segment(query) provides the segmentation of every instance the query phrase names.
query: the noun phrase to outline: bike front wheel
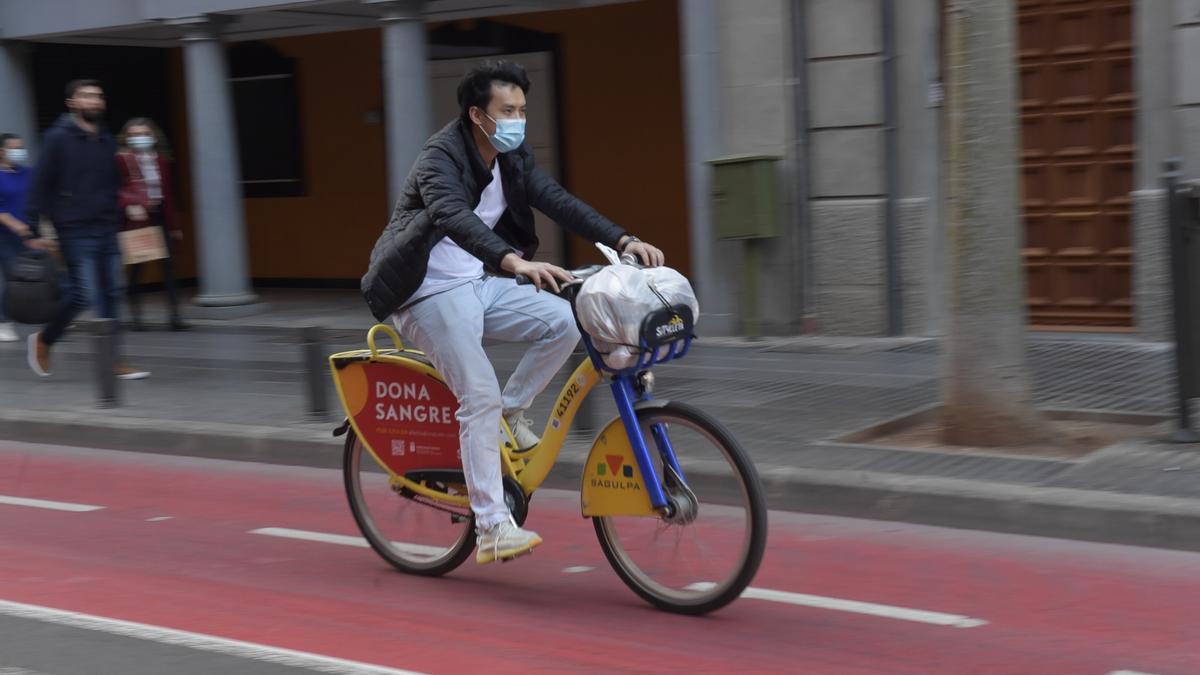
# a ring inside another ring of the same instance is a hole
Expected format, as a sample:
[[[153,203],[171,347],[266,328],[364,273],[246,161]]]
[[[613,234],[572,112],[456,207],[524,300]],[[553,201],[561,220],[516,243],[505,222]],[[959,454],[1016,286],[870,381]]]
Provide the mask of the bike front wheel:
[[[389,474],[369,452],[352,429],[347,434],[343,464],[345,488],[354,518],[371,548],[392,565],[407,573],[428,576],[440,576],[453,570],[463,563],[474,548],[474,519],[466,509],[461,510],[430,502],[427,498],[409,494],[394,487]],[[435,483],[428,487],[451,494],[466,494],[465,484]]]
[[[665,475],[665,490],[681,508],[672,517],[594,517],[593,522],[601,547],[619,577],[639,596],[661,609],[682,614],[703,614],[723,607],[738,597],[751,582],[762,560],[767,534],[767,511],[762,487],[752,463],[728,430],[708,414],[685,404],[670,402],[662,406],[637,411],[638,422],[660,477]],[[684,477],[682,482],[673,480],[667,468],[671,448]]]

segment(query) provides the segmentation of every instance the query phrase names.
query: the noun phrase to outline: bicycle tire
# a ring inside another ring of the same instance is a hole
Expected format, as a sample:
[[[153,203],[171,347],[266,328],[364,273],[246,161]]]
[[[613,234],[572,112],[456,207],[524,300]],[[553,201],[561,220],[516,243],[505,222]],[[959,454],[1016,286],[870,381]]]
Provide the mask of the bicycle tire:
[[[646,428],[651,424],[681,424],[702,432],[724,456],[740,483],[749,531],[734,572],[723,583],[700,589],[686,596],[677,589],[670,589],[651,580],[624,549],[616,523],[620,520],[631,520],[605,516],[593,517],[593,524],[602,549],[611,566],[624,583],[640,597],[662,610],[687,615],[700,615],[722,608],[741,595],[757,573],[765,550],[767,533],[767,510],[763,489],[753,464],[731,433],[713,417],[694,407],[682,403],[668,402],[661,406],[637,411],[639,426]],[[689,470],[684,466],[685,480]]]
[[[454,570],[464,562],[474,549],[475,541],[474,517],[470,516],[461,536],[440,555],[433,557],[407,554],[381,533],[372,516],[362,489],[359,469],[364,456],[363,445],[358,440],[354,429],[347,431],[343,462],[344,485],[351,510],[356,523],[369,545],[379,556],[398,569],[409,574],[424,576],[440,576]],[[413,506],[431,510],[435,508],[412,501]],[[375,462],[370,453],[366,453],[366,461]],[[395,499],[409,499],[396,494]]]

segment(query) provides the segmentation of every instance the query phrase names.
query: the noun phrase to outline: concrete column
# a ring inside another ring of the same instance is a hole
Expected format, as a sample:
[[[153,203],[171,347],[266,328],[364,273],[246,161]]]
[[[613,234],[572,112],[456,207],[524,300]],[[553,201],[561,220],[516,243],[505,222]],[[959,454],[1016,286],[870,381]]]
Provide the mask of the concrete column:
[[[1180,145],[1179,153],[1184,159],[1184,176],[1189,179],[1200,179],[1200,0],[1175,0],[1175,26],[1173,84],[1175,113]]]
[[[382,19],[385,130],[386,134],[389,196],[393,204],[398,200],[408,175],[423,146],[433,131],[432,98],[427,39],[422,12],[426,2],[422,0],[364,0],[367,4],[380,6],[383,10]]]
[[[35,109],[27,44],[6,42],[0,44],[0,92],[4,92],[0,99],[0,131],[17,134],[24,139],[32,154],[38,144]]]
[[[1172,112],[1174,101],[1172,88],[1175,82],[1173,56],[1173,17],[1171,12],[1165,11],[1161,0],[1136,0],[1134,23],[1136,109],[1136,190],[1157,190],[1161,188],[1162,162],[1170,156],[1179,152],[1177,145],[1178,134]]]
[[[1160,188],[1164,160],[1181,152],[1174,106],[1175,63],[1174,56],[1174,12],[1164,11],[1163,0],[1136,0],[1134,25],[1136,109],[1136,190],[1131,194],[1132,216],[1131,221],[1134,263],[1133,270],[1133,300],[1136,330],[1140,339],[1158,341],[1171,339],[1170,271],[1168,253],[1165,192]]]
[[[240,164],[225,49],[220,36],[223,21],[218,17],[193,17],[170,21],[184,30],[183,49],[186,93],[199,266],[199,293],[194,301],[198,308],[197,315],[214,318],[232,318],[262,311],[250,284],[240,176]]]
[[[681,0],[679,9],[686,166],[688,191],[689,237],[693,284],[698,296],[705,333],[711,335],[730,335],[737,329],[736,290],[727,278],[717,272],[716,247],[712,218],[711,197],[712,171],[707,162],[721,156],[721,114],[719,41],[720,11],[717,0]]]
[[[816,308],[816,331],[828,335],[876,336],[887,332],[886,244],[886,174],[882,13],[881,0],[811,0],[805,3],[806,19],[809,164],[813,279]]]
[[[791,335],[802,331],[802,317],[807,310],[805,256],[807,252],[806,217],[795,201],[807,193],[799,184],[805,169],[799,145],[805,141],[803,129],[797,129],[796,116],[803,116],[803,88],[795,64],[797,55],[793,48],[793,26],[803,26],[802,7],[784,0],[754,0],[719,3],[719,82],[721,121],[721,149],[724,156],[763,155],[782,158],[776,167],[780,191],[778,206],[782,221],[780,235],[765,240],[714,242],[716,266],[705,276],[728,283],[743,327],[750,315],[763,335]]]
[[[896,12],[897,94],[899,218],[901,282],[904,314],[903,323],[906,334],[941,335],[945,300],[943,262],[944,222],[941,211],[941,101],[938,88],[940,77],[940,4],[938,0],[891,0],[904,10]]]

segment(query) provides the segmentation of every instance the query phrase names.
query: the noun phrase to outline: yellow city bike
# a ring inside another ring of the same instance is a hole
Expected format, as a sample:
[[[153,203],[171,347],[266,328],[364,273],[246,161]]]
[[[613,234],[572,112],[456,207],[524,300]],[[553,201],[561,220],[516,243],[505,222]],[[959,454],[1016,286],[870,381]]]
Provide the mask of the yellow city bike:
[[[609,383],[619,414],[596,435],[582,471],[581,515],[592,520],[600,545],[614,570],[636,594],[663,610],[699,615],[729,604],[749,585],[759,566],[766,543],[767,513],[762,487],[753,464],[729,431],[711,416],[683,403],[653,398],[653,365],[686,356],[694,336],[691,308],[676,304],[650,314],[642,324],[639,359],[632,368],[609,369],[586,332],[583,341],[589,356],[572,374],[561,391],[538,445],[519,452],[510,429],[502,422],[500,457],[506,501],[518,525],[525,523],[530,499],[552,469],[583,400],[603,378]],[[392,327],[380,323],[368,331],[368,349],[333,354],[330,358],[336,386],[348,419],[334,434],[346,434],[343,469],[346,491],[355,520],[373,549],[396,568],[411,574],[437,576],[453,570],[469,557],[476,540],[461,463],[456,399],[425,355],[405,347]],[[577,279],[563,286],[559,294],[573,304],[583,278],[598,267],[575,271]],[[396,348],[380,350],[375,343],[380,333],[388,335]]]

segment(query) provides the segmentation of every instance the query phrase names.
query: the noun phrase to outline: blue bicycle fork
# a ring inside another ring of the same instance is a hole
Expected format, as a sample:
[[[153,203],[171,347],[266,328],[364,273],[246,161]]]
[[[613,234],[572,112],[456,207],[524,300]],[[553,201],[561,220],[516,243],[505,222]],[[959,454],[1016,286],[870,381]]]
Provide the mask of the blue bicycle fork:
[[[623,422],[652,506],[660,510],[670,505],[662,488],[663,483],[658,473],[638,421],[634,406],[636,400],[649,400],[649,394],[638,396],[633,384],[634,375],[621,374],[613,378],[611,387],[619,414]],[[671,445],[664,424],[655,424],[652,428],[652,434],[660,455],[680,480],[684,480],[683,474]]]

